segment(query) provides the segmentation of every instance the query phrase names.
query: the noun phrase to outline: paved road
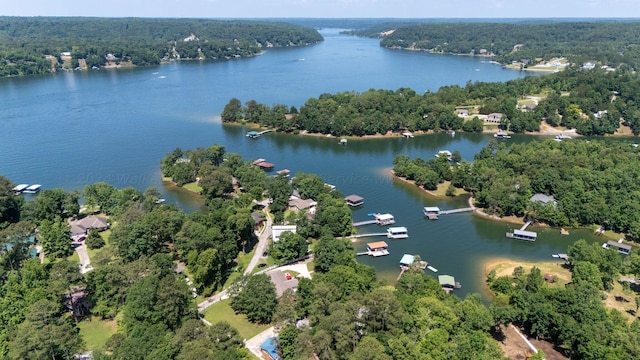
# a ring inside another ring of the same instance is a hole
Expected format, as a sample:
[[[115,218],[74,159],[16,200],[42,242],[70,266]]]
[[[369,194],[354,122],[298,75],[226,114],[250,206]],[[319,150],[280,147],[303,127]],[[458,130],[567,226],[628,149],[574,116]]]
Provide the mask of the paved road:
[[[272,219],[268,212],[268,204],[266,200],[259,204],[265,206],[266,220],[262,233],[257,234],[259,240],[254,254],[244,273],[246,275],[251,273],[260,260],[262,254],[266,249],[271,232]],[[198,311],[202,312],[212,305],[222,300],[230,298],[226,288],[224,290],[198,304]]]
[[[265,200],[261,205],[266,205],[264,209],[266,216],[266,221],[265,225],[261,234],[257,234],[259,240],[254,254],[252,258],[244,272],[244,276],[250,274],[257,265],[259,261],[267,247],[269,239],[271,236],[272,219],[268,211],[268,205]]]

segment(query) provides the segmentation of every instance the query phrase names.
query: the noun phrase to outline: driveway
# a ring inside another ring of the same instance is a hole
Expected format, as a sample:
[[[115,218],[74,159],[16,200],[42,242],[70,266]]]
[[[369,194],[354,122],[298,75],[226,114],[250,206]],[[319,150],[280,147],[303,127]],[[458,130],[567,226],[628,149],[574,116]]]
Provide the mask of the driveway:
[[[259,240],[252,258],[244,272],[244,276],[250,274],[257,265],[264,251],[266,251],[269,239],[271,236],[272,219],[268,211],[268,203],[266,200],[259,204],[266,206],[264,208],[266,216],[266,221],[262,233],[257,234]]]
[[[90,259],[87,250],[86,244],[84,242],[80,243],[76,243],[75,250],[78,254],[80,261],[80,273],[83,274],[92,270],[94,270],[93,269],[90,263]]]

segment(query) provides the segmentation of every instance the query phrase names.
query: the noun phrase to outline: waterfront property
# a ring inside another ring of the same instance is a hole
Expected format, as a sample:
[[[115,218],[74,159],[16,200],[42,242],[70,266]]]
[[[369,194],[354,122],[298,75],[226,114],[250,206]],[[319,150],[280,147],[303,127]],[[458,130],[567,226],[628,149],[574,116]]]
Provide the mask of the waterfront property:
[[[392,227],[387,230],[387,237],[395,239],[400,239],[409,237],[408,236],[408,232],[406,227]]]
[[[85,239],[90,229],[97,229],[101,231],[108,229],[109,225],[106,218],[91,215],[80,219],[69,219],[68,222],[70,226],[70,236],[73,241],[81,241]]]
[[[353,194],[346,197],[345,198],[346,203],[350,206],[354,207],[361,206],[363,203],[364,205],[364,198],[354,194]]]
[[[530,200],[532,202],[537,202],[542,204],[543,205],[552,204],[555,209],[557,206],[557,200],[552,196],[540,193],[537,193],[531,197]]]
[[[379,242],[375,242],[367,243],[367,255],[375,257],[384,256],[389,255],[388,246],[386,242],[382,241],[377,241]]]
[[[603,248],[608,249],[612,247],[616,249],[620,254],[626,255],[630,254],[631,248],[631,246],[623,243],[611,240],[604,244],[603,243]]]
[[[486,120],[487,122],[500,124],[502,120],[503,114],[501,113],[492,113],[488,115],[487,114]]]
[[[273,242],[277,242],[282,234],[283,233],[287,231],[289,231],[293,233],[296,233],[297,229],[297,225],[272,225],[271,231],[272,233],[272,240]]]

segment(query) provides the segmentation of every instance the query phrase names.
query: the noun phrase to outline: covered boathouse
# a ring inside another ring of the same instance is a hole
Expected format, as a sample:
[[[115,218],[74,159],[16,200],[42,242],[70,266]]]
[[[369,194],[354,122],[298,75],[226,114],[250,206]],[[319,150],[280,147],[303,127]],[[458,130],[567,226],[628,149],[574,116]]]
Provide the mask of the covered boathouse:
[[[535,232],[523,230],[517,230],[517,229],[512,232],[507,232],[506,235],[507,238],[511,238],[528,241],[536,241],[537,237],[537,233]]]
[[[379,242],[375,242],[367,243],[367,255],[377,257],[382,256],[389,255],[388,246],[387,242],[381,241],[377,241]]]
[[[346,197],[345,198],[346,203],[350,206],[355,207],[359,206],[363,204],[364,204],[364,198],[354,194],[353,194]]]
[[[392,227],[387,229],[387,237],[389,238],[398,239],[407,238],[408,236],[408,231],[406,227]]]

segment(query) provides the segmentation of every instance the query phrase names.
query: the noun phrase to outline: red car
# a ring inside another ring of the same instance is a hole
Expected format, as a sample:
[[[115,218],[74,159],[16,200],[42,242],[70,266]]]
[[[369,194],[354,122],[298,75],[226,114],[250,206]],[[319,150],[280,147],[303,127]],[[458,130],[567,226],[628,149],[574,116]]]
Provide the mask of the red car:
[[[285,273],[285,279],[287,280],[291,280],[292,278],[292,277],[289,273]]]

